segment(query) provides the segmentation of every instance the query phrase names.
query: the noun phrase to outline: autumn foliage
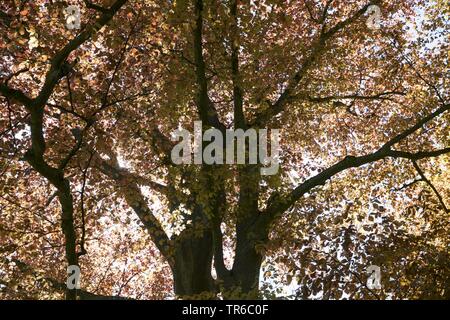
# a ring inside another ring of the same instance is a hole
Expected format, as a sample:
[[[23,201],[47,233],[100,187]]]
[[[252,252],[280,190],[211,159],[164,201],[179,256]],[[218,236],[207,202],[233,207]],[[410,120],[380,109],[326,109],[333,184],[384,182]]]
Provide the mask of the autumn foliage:
[[[405,0],[159,0],[31,1],[9,0],[0,3],[0,299],[111,299],[219,298],[362,299],[450,299],[449,228],[450,184],[449,5],[447,1]],[[199,119],[205,129],[280,129],[280,168],[276,175],[261,176],[259,165],[175,165],[170,156],[174,143],[170,134],[180,127],[190,130]],[[78,265],[81,270],[81,290],[66,289],[67,265]],[[67,29],[64,9],[71,4],[80,7],[80,29]],[[373,264],[381,268],[381,290],[368,287],[366,269]],[[367,9],[374,4],[381,9],[380,28],[369,28]]]

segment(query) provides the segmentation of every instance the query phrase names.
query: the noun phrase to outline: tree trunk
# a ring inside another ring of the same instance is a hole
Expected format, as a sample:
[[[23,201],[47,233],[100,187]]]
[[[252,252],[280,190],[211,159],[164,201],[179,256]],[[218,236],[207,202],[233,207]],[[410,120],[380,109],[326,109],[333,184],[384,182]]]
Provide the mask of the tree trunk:
[[[200,235],[195,233],[193,227],[183,231],[175,246],[174,261],[172,268],[175,294],[182,297],[190,297],[202,294],[211,295],[215,295],[214,280],[211,274],[212,267],[213,247],[212,235],[211,231],[207,229],[202,231]]]
[[[242,234],[237,240],[235,259],[232,271],[235,287],[239,287],[240,291],[242,294],[242,298],[247,299],[245,298],[253,299],[258,298],[259,277],[261,264],[263,260],[263,257],[261,253],[257,252],[256,247],[258,240],[254,237],[255,233],[249,232],[246,234]]]

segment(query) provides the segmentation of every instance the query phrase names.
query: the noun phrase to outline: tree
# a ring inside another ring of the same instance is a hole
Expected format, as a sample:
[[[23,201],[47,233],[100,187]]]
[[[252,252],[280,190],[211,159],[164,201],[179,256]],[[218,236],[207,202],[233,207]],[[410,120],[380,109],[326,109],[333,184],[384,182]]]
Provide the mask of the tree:
[[[1,4],[1,106],[2,216],[0,224],[5,276],[1,283],[8,297],[53,297],[50,292],[63,289],[65,265],[79,265],[84,278],[97,281],[81,291],[66,289],[66,299],[109,297],[119,276],[122,284],[116,295],[147,267],[157,270],[141,279],[152,282],[151,297],[160,298],[172,281],[176,296],[203,298],[236,298],[275,297],[283,284],[297,283],[293,297],[354,298],[449,298],[448,286],[448,152],[448,81],[444,78],[448,65],[448,4],[426,1],[278,1],[198,0],[160,1],[72,1],[81,8],[81,30],[67,29],[63,10],[70,3],[39,1],[32,2],[12,1]],[[262,176],[259,165],[175,165],[169,156],[175,143],[169,137],[177,127],[191,129],[195,120],[202,120],[203,129],[282,129],[281,167],[277,175]],[[116,258],[140,262],[112,277],[108,267],[102,277],[95,265],[111,254]],[[381,265],[385,275],[381,292],[367,287],[365,269],[372,264]],[[380,30],[367,27],[367,10],[374,5],[381,7],[382,21]],[[17,288],[18,274],[25,273],[33,279]],[[105,252],[104,239],[111,240],[114,254]]]

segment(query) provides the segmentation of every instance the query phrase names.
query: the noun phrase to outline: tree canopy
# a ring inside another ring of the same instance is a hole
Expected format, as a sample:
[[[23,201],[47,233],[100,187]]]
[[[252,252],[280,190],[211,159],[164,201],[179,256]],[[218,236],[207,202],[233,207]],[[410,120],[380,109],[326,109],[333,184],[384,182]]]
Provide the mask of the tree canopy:
[[[449,232],[450,181],[449,6],[448,1],[402,0],[97,0],[93,1],[11,0],[0,2],[0,299],[152,299],[177,298],[406,299],[450,299]],[[222,132],[228,129],[280,129],[280,167],[276,175],[261,175],[259,164],[175,164],[171,158],[173,132],[181,127],[193,131],[195,121],[202,121],[204,130],[215,128]],[[81,267],[81,290],[65,287],[69,264]],[[381,267],[381,289],[368,287],[367,267],[373,265]],[[80,28],[68,27],[67,6],[79,7]],[[379,28],[368,26],[371,5],[380,8]]]

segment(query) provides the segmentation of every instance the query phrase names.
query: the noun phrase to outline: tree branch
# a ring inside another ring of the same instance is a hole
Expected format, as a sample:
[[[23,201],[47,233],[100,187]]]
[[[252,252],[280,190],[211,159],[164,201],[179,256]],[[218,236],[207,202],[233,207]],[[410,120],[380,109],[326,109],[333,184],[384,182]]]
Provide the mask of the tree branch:
[[[88,0],[84,0],[84,2],[87,8],[96,10],[97,11],[104,13],[108,13],[109,11],[109,9],[103,7],[95,4]]]
[[[50,277],[44,277],[31,266],[23,261],[16,259],[11,260],[3,259],[6,264],[14,263],[22,273],[29,274],[38,277],[39,281],[44,281],[48,283],[54,289],[58,291],[63,291],[67,289],[67,285],[64,283],[62,283],[55,279]],[[119,296],[111,296],[95,294],[85,290],[81,289],[76,289],[76,295],[79,300],[131,300],[130,298]],[[3,284],[6,286],[9,284],[5,281]]]
[[[19,102],[29,109],[32,105],[33,104],[33,100],[24,94],[22,91],[8,87],[6,84],[1,84],[0,82],[0,92],[6,97]]]
[[[222,131],[226,129],[224,125],[220,121],[218,117],[217,111],[214,106],[208,95],[208,88],[205,63],[203,55],[203,0],[194,0],[195,16],[195,26],[193,31],[194,35],[194,52],[196,79],[198,88],[197,95],[197,100],[196,102],[200,118],[204,124],[212,126]]]
[[[225,282],[229,279],[230,275],[230,271],[226,267],[224,263],[223,248],[223,236],[222,232],[220,228],[220,222],[214,224],[213,236],[214,252],[214,267],[217,273],[218,279]]]

